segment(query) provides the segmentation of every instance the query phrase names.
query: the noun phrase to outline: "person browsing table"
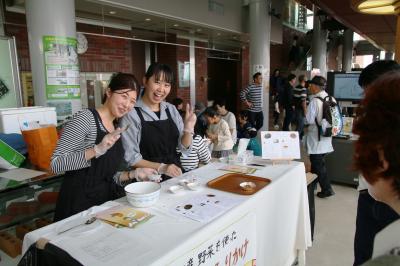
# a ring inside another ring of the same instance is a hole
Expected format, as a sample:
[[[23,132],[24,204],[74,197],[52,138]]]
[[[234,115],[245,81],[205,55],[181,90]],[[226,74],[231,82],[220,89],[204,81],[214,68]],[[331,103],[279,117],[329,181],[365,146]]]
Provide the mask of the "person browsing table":
[[[139,85],[135,77],[131,74],[119,73],[112,77],[103,99],[103,105],[96,109],[86,109],[76,113],[71,121],[67,123],[51,159],[51,168],[54,173],[65,172],[56,208],[54,221],[60,220],[87,209],[95,205],[99,205],[107,201],[115,199],[123,195],[121,183],[128,182],[134,177],[141,180],[154,173],[154,169],[137,169],[133,171],[117,172],[117,168],[123,159],[124,151],[120,137],[125,128],[118,128],[118,120],[132,109],[136,101]]]
[[[143,79],[144,91],[142,96],[137,103],[135,108],[126,115],[122,120],[122,126],[130,124],[129,129],[122,135],[122,139],[125,150],[125,159],[132,167],[142,167],[151,168],[156,170],[163,175],[163,180],[181,175],[180,155],[176,151],[177,147],[184,155],[190,153],[196,118],[192,108],[187,104],[184,119],[183,121],[175,106],[164,101],[170,92],[173,81],[173,73],[171,69],[168,65],[157,63],[153,63],[148,69]]]

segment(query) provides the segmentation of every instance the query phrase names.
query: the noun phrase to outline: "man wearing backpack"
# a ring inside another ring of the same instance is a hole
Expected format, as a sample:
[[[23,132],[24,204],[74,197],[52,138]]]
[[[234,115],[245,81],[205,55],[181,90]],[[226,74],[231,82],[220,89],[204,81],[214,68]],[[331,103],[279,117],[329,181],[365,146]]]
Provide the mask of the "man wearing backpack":
[[[316,194],[318,197],[323,198],[329,197],[335,194],[332,188],[327,172],[325,161],[325,155],[333,151],[332,140],[331,136],[325,137],[326,134],[321,132],[321,127],[323,119],[323,107],[324,101],[320,99],[325,99],[328,95],[326,91],[324,90],[326,85],[326,79],[321,76],[315,76],[309,83],[309,90],[311,94],[310,101],[306,114],[306,122],[308,125],[308,129],[305,138],[306,148],[310,158],[311,166],[311,172],[318,176],[318,181],[322,190]],[[315,188],[316,183],[312,184]]]

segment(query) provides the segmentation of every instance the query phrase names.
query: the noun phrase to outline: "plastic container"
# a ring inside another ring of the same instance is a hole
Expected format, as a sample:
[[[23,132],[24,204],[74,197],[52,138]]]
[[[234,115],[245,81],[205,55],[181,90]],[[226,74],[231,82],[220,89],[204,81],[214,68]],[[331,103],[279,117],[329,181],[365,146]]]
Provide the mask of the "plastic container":
[[[24,129],[24,127],[27,127],[29,122],[37,122],[41,125],[52,125],[56,126],[57,122],[56,107],[39,107],[6,108],[4,109],[0,109],[0,133],[16,133],[21,134],[21,129]]]

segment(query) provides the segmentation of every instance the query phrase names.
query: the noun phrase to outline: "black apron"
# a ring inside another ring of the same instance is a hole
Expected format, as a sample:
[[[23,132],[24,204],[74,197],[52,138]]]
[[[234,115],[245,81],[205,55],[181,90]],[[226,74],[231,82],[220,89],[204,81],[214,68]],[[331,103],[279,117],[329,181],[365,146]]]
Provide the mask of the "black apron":
[[[180,154],[176,150],[179,139],[179,131],[175,123],[172,118],[168,108],[166,108],[166,112],[168,119],[164,120],[157,120],[145,121],[140,108],[136,107],[135,108],[141,122],[141,138],[139,146],[141,155],[142,155],[143,159],[154,162],[168,164],[175,164],[182,169],[180,161]],[[163,181],[169,179],[169,176],[163,175],[162,177]]]
[[[106,153],[98,158],[91,159],[91,166],[86,168],[66,172],[60,190],[59,197],[57,202],[54,220],[58,221],[96,205],[100,205],[107,201],[116,199],[124,195],[123,188],[115,183],[113,177],[116,172],[121,161],[123,160],[124,152],[121,139],[119,139]],[[95,119],[97,130],[97,135],[95,144],[99,144],[107,133],[101,130],[100,123],[101,120],[97,110],[90,110],[93,114]]]

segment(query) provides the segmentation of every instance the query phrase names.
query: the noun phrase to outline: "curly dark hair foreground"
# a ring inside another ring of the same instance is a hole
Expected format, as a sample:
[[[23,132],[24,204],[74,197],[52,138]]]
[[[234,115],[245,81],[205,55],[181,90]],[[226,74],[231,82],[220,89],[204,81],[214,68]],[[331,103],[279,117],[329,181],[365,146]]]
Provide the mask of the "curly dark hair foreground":
[[[362,172],[367,181],[372,184],[376,182],[379,178],[389,179],[393,179],[393,187],[400,197],[400,71],[387,73],[383,75],[369,86],[366,92],[365,97],[361,102],[357,111],[357,117],[354,124],[353,133],[359,135],[359,139],[355,144],[354,167]],[[386,171],[377,173],[377,170],[381,168],[382,164],[379,158],[378,150],[382,150],[385,158],[388,162],[389,166]]]

